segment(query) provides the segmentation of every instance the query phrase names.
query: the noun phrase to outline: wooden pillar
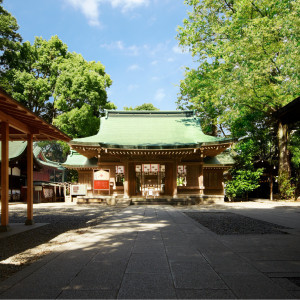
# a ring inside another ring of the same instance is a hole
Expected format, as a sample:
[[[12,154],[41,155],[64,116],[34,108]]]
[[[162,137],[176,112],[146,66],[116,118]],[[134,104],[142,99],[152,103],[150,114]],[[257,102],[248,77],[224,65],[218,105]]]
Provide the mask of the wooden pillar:
[[[125,168],[124,181],[124,198],[129,198],[129,165],[128,161],[124,163]]]
[[[205,190],[204,183],[203,169],[203,161],[202,161],[199,166],[199,175],[198,179],[199,183],[200,195],[204,195],[204,188]]]
[[[1,147],[1,224],[0,231],[4,232],[9,230],[9,176],[9,172],[8,174],[9,168],[9,127],[8,123],[2,121],[1,126],[1,135],[2,137],[1,142],[2,140]]]
[[[28,133],[27,138],[27,219],[25,223],[25,225],[32,225],[34,224],[33,217],[33,135]]]
[[[173,164],[173,173],[172,171],[173,175],[172,173],[173,177],[173,192],[172,194],[173,198],[177,198],[177,165],[178,165],[176,161]]]

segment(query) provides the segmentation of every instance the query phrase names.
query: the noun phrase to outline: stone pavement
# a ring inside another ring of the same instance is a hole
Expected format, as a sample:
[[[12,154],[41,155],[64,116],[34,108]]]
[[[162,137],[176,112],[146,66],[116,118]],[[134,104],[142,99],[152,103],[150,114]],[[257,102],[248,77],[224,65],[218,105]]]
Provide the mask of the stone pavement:
[[[300,298],[299,280],[300,276],[300,223],[299,206],[290,208],[280,207],[265,208],[241,207],[229,205],[224,208],[197,208],[198,211],[219,211],[224,210],[290,227],[289,234],[237,235],[217,235],[187,216],[182,212],[190,210],[195,211],[195,208],[176,208],[168,206],[129,206],[100,225],[87,230],[75,241],[61,247],[59,251],[47,256],[16,274],[0,284],[0,298],[120,298],[151,298],[155,299],[190,298],[273,298]]]

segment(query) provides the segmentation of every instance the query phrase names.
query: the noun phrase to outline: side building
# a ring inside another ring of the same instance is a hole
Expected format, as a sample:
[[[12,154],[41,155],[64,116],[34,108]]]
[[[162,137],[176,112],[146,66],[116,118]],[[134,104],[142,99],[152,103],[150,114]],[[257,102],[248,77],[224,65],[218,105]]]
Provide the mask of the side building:
[[[33,200],[35,203],[42,202],[49,202],[64,201],[64,190],[61,183],[64,181],[64,176],[65,168],[59,163],[48,160],[43,153],[41,148],[35,143],[33,147],[33,179],[34,189]],[[10,201],[19,201],[26,202],[27,182],[27,158],[26,154],[27,148],[27,141],[9,141],[9,195]],[[1,140],[0,142],[0,165],[1,163]]]
[[[96,198],[105,195],[111,195],[124,198],[178,198],[191,197],[216,202],[224,202],[224,174],[233,163],[232,159],[223,153],[231,144],[231,140],[205,135],[202,131],[199,120],[194,111],[106,111],[106,115],[100,119],[100,128],[98,134],[94,136],[72,140],[70,144],[73,150],[63,165],[68,168],[78,170],[78,184],[86,186],[86,198]]]

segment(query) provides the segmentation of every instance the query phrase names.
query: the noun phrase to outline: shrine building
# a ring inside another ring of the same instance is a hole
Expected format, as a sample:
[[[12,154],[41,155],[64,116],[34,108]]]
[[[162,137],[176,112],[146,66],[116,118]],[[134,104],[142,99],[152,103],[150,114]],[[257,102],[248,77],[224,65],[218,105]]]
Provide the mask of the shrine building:
[[[214,202],[224,202],[224,173],[229,169],[233,162],[231,158],[223,153],[232,143],[228,139],[205,135],[202,131],[199,120],[194,111],[115,111],[109,110],[100,120],[100,128],[98,134],[90,137],[74,139],[69,143],[73,149],[64,164],[65,167],[78,170],[78,188],[85,187],[79,195],[94,198],[110,195],[121,198],[180,198],[189,197],[210,199]]]

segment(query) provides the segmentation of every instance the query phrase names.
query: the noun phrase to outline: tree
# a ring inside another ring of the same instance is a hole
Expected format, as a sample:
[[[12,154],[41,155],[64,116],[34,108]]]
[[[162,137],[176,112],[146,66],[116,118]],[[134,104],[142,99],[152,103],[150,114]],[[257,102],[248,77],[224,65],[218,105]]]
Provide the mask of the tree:
[[[0,54],[1,54],[0,58],[0,62],[1,66],[0,71],[2,73],[6,71],[8,67],[6,62],[14,55],[14,51],[18,49],[22,40],[21,35],[17,32],[19,27],[15,18],[8,12],[3,8],[2,4],[3,0],[0,0]],[[2,84],[4,87],[4,82]]]
[[[122,109],[129,111],[133,110],[144,111],[142,110],[149,111],[156,111],[160,110],[153,105],[154,104],[148,103],[144,103],[144,104],[137,106],[133,108],[131,106],[129,107],[125,107]]]
[[[79,54],[68,52],[67,45],[62,42],[57,36],[54,36],[48,41],[40,37],[35,38],[33,45],[28,42],[23,43],[13,59],[10,62],[10,68],[8,72],[2,76],[1,81],[9,81],[13,97],[27,107],[36,114],[52,124],[52,122],[66,133],[72,137],[81,137],[96,133],[99,127],[99,117],[101,112],[107,107],[115,107],[113,104],[108,102],[106,90],[112,82],[103,65],[99,62],[92,61],[88,62]]]
[[[248,199],[248,193],[254,190],[259,187],[259,180],[263,172],[263,168],[254,168],[253,161],[259,150],[259,146],[252,139],[248,139],[242,141],[235,145],[234,150],[236,154],[234,158],[235,160],[235,164],[231,171],[232,179],[226,183],[226,193],[230,198],[234,199],[240,197]]]
[[[10,89],[13,97],[36,114],[51,123],[53,118],[55,115],[55,110],[53,104],[53,95],[57,79],[59,75],[59,66],[62,61],[68,57],[67,45],[62,42],[57,36],[54,36],[48,41],[40,37],[36,37],[32,46],[29,41],[22,44],[9,63],[10,69],[0,78],[10,83]]]
[[[299,92],[299,49],[296,42],[299,37],[299,20],[298,15],[300,3],[295,0],[278,1],[274,0],[251,1],[241,0],[233,1],[229,0],[187,0],[184,2],[192,7],[192,11],[179,29],[178,38],[181,45],[189,48],[193,56],[198,58],[199,66],[197,70],[187,71],[186,78],[181,84],[182,93],[179,99],[179,104],[187,101],[201,112],[206,110],[212,118],[212,123],[229,128],[231,134],[236,135],[233,131],[234,124],[245,117],[243,123],[251,123],[246,119],[250,116],[261,114],[264,121],[277,134],[277,147],[279,151],[279,174],[290,176],[290,170],[287,152],[288,128],[275,119],[273,113],[296,97]],[[216,111],[209,112],[209,97]],[[202,85],[200,94],[197,99],[194,86],[200,92],[199,81]],[[258,119],[254,118],[253,123],[254,127]]]
[[[217,65],[205,63],[197,70],[191,69],[190,71],[188,68],[185,74],[185,79],[180,82],[180,94],[177,103],[179,109],[185,109],[196,110],[201,122],[202,129],[204,133],[216,136],[219,134],[226,136],[225,131],[229,129],[227,127],[221,119],[224,114],[225,107],[222,102],[218,101],[219,97],[216,93],[220,93],[217,88],[213,88],[214,84],[219,84],[217,80],[215,80],[215,72],[210,72],[213,68],[217,69]]]

